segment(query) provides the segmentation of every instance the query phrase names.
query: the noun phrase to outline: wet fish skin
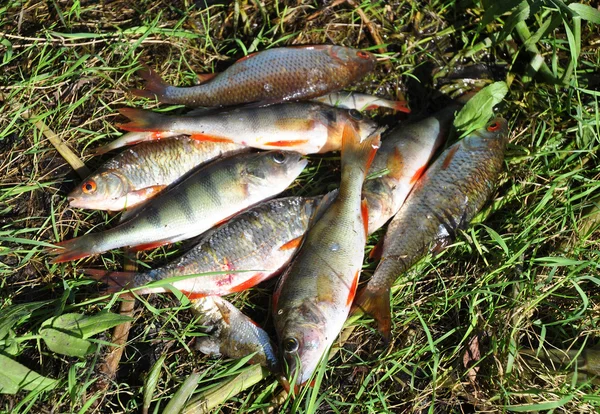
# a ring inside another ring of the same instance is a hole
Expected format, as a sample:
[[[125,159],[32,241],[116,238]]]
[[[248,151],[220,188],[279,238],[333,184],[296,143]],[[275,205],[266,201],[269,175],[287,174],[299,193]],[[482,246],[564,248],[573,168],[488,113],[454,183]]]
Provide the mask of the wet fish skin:
[[[390,339],[391,322],[390,305],[390,288],[399,275],[407,270],[431,249],[439,250],[455,237],[456,232],[467,225],[478,212],[494,190],[497,179],[503,167],[504,152],[508,137],[507,121],[497,117],[484,128],[477,131],[446,149],[427,170],[417,183],[402,207],[389,224],[384,240],[381,259],[373,276],[357,296],[354,309],[360,309],[374,317],[386,341]]]
[[[108,292],[113,293],[121,290],[140,287],[152,282],[183,275],[201,275],[187,279],[174,281],[170,284],[191,298],[195,298],[213,295],[224,295],[250,288],[276,274],[289,262],[297,250],[323,196],[306,198],[302,197],[291,197],[269,200],[239,214],[219,227],[208,233],[194,247],[179,258],[163,266],[143,273],[123,272],[107,272],[96,270],[86,270],[87,274],[109,285]],[[167,291],[167,287],[148,287],[135,290],[137,294],[159,293]]]
[[[276,373],[278,369],[278,362],[270,341],[269,335],[253,321],[228,301],[218,296],[209,296],[193,301],[192,311],[198,318],[197,322],[206,327],[207,336],[196,338],[196,349],[206,354],[214,356],[224,356],[235,359],[242,358],[255,354],[250,361],[251,364],[259,364]]]
[[[100,233],[93,233],[59,243],[48,253],[57,254],[52,263],[74,260],[121,247],[135,247],[140,250],[152,248],[197,236],[240,211],[285,190],[304,168],[308,162],[297,153],[274,151],[241,155],[210,164],[195,171],[188,177],[162,195],[146,203],[134,217],[113,228]]]
[[[156,133],[173,133],[190,135],[193,139],[219,142],[231,142],[265,150],[280,149],[294,151],[304,154],[321,153],[340,149],[342,132],[345,125],[350,123],[359,133],[360,137],[364,139],[376,129],[376,124],[368,118],[347,110],[316,103],[299,102],[272,105],[265,107],[244,107],[193,116],[169,116],[149,111],[132,108],[121,108],[120,113],[132,121],[119,127],[129,131],[152,131]]]
[[[274,321],[283,357],[289,369],[289,379],[297,378],[297,385],[301,385],[309,379],[323,355],[329,348],[341,330],[353,300],[363,259],[367,228],[366,204],[361,199],[361,188],[369,165],[379,144],[380,131],[376,131],[371,137],[360,143],[355,131],[348,126],[345,131],[341,157],[342,167],[341,185],[337,198],[309,230],[297,255],[280,279],[273,298]]]
[[[206,83],[191,87],[177,87],[166,84],[159,76],[149,69],[144,70],[139,73],[146,81],[145,90],[133,90],[132,94],[150,98],[157,98],[160,102],[182,104],[189,106],[226,106],[257,102],[273,103],[309,99],[339,90],[351,84],[373,70],[377,59],[370,53],[346,47],[327,45],[316,45],[275,48],[255,53],[241,59]]]
[[[243,146],[227,143],[200,142],[183,137],[166,139],[155,142],[147,142],[128,148],[105,163],[71,192],[68,196],[71,207],[114,211],[118,211],[136,206],[152,198],[169,186],[175,183],[194,168],[200,165],[220,157],[242,152],[247,149]]]
[[[425,171],[430,160],[438,148],[446,139],[455,111],[460,108],[460,104],[451,105],[420,121],[411,123],[403,123],[388,132],[384,138],[370,168],[367,179],[363,186],[363,196],[367,199],[369,210],[369,235],[380,228],[392,217],[398,212],[412,188],[419,178]]]
[[[312,99],[313,102],[317,102],[340,108],[353,109],[360,111],[376,109],[380,107],[385,107],[406,113],[410,113],[410,110],[406,101],[394,101],[378,97],[378,96],[355,92],[344,91],[340,91]]]

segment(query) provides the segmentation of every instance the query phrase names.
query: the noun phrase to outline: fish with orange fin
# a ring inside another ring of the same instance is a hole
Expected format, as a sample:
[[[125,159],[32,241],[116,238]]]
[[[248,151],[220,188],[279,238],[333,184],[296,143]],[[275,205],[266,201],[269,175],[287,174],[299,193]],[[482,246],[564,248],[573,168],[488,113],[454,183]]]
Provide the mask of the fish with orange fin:
[[[323,197],[292,197],[270,200],[237,215],[219,227],[207,233],[193,248],[177,259],[163,266],[143,273],[125,272],[108,272],[89,268],[84,273],[107,284],[109,293],[135,288],[136,294],[145,294],[166,292],[171,285],[191,298],[197,298],[212,295],[224,295],[248,289],[278,273],[291,259],[297,250],[310,223],[316,216],[317,208],[321,203],[328,204],[333,195],[328,194],[322,202]],[[150,283],[160,281],[174,277],[178,278],[164,286],[145,286]],[[177,277],[185,275],[195,275],[188,278]]]
[[[465,228],[491,195],[503,166],[504,154],[508,133],[506,120],[497,117],[484,128],[478,130],[446,149],[426,171],[416,184],[400,210],[390,222],[384,239],[381,258],[373,276],[357,296],[354,306],[355,311],[359,309],[373,316],[377,322],[380,331],[388,344],[391,333],[390,288],[399,275],[407,270],[431,249],[438,251],[454,239],[459,229]]]
[[[273,297],[274,322],[279,340],[281,356],[288,368],[288,379],[302,385],[308,381],[320,360],[330,347],[342,328],[354,298],[362,265],[367,234],[367,206],[361,195],[361,188],[370,164],[379,145],[380,139],[380,129],[361,142],[358,135],[349,125],[344,131],[341,153],[341,182],[338,195],[330,206],[308,231],[302,246],[295,258],[280,279]]]
[[[119,126],[128,131],[151,131],[157,133],[173,133],[190,135],[194,139],[222,143],[233,143],[261,149],[278,149],[294,151],[304,154],[321,153],[340,149],[342,132],[345,125],[350,125],[358,131],[361,138],[365,138],[377,128],[375,124],[355,110],[340,109],[317,103],[288,103],[262,107],[245,107],[193,116],[168,116],[150,111],[132,108],[123,108],[119,110],[121,114],[129,118],[131,122]]]
[[[55,255],[53,263],[75,260],[121,247],[134,247],[137,251],[156,247],[197,236],[214,226],[223,222],[240,211],[284,191],[302,171],[308,162],[296,153],[272,151],[229,157],[196,170],[185,179],[158,197],[151,200],[139,209],[132,218],[113,228],[99,233],[92,233],[59,243],[49,253]]]
[[[363,195],[367,200],[369,208],[369,235],[381,227],[398,212],[413,186],[426,169],[429,162],[438,148],[446,139],[456,110],[461,107],[458,103],[449,106],[438,112],[417,122],[403,123],[386,134],[368,173],[369,178],[365,182],[363,186]]]
[[[197,336],[195,345],[196,349],[205,354],[213,356],[223,356],[236,359],[245,357],[254,354],[249,362],[253,364],[259,364],[273,372],[278,372],[278,361],[267,333],[252,320],[228,301],[218,296],[211,296],[200,299],[193,300],[192,311],[197,317],[196,323],[202,325],[207,336]]]
[[[346,47],[326,45],[275,48],[251,54],[237,61],[231,66],[211,79],[197,86],[187,87],[177,87],[166,84],[155,72],[147,68],[143,69],[138,73],[146,80],[145,90],[132,89],[134,95],[155,99],[160,102],[204,107],[227,106],[258,102],[265,103],[274,103],[310,99],[341,89],[352,84],[373,70],[377,60],[371,53]]]
[[[372,110],[382,107],[391,108],[398,112],[409,113],[411,112],[406,101],[394,101],[367,94],[355,92],[344,91],[340,91],[312,99],[313,102],[318,102],[335,107],[349,109],[354,109],[359,111]]]
[[[246,151],[247,147],[229,143],[200,142],[184,137],[176,137],[149,143],[142,143],[134,147],[130,147],[106,162],[72,191],[68,196],[71,207],[116,211],[132,208],[151,199],[168,187],[174,184],[196,167],[220,157]]]

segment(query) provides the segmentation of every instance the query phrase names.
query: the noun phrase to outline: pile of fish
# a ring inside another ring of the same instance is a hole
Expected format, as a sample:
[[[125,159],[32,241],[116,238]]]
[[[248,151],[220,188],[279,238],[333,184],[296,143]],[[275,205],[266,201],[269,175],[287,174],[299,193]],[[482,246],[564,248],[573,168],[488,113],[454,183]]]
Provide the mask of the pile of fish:
[[[85,273],[107,284],[109,293],[132,288],[139,294],[159,293],[175,288],[196,301],[194,307],[207,331],[198,345],[203,352],[238,357],[255,353],[253,361],[286,373],[288,379],[297,385],[305,384],[340,332],[352,308],[373,314],[386,341],[391,333],[390,288],[398,276],[433,249],[440,250],[464,228],[491,195],[502,166],[508,125],[501,117],[442,151],[431,163],[438,149],[443,145],[459,103],[419,121],[401,125],[387,132],[359,111],[384,106],[409,113],[406,104],[357,93],[339,92],[375,69],[376,58],[368,52],[337,46],[305,46],[273,49],[249,55],[215,76],[200,75],[204,83],[193,87],[169,86],[149,68],[141,71],[146,88],[132,93],[164,102],[203,108],[178,116],[126,107],[119,112],[131,121],[119,126],[129,133],[95,152],[101,154],[125,146],[125,150],[102,166],[68,196],[72,207],[116,211],[127,210],[127,218],[112,228],[58,243],[50,252],[55,263],[79,259],[123,247],[136,251],[160,246],[202,235],[196,245],[176,260],[143,273],[111,272],[99,269],[87,269]],[[312,197],[274,198],[292,184],[309,162],[305,155],[341,150],[341,181],[338,191]],[[267,333],[220,296],[248,289],[281,272],[273,297],[274,323],[279,340],[278,353],[273,352]],[[375,273],[360,291],[358,287],[367,237],[390,220],[385,237],[372,256],[380,259]]]

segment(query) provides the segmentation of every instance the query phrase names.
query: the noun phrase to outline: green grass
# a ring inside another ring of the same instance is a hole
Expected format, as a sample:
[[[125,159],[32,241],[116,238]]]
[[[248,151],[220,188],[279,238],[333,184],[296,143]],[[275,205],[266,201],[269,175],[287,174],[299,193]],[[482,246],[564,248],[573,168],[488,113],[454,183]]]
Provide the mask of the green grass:
[[[295,400],[275,401],[281,390],[271,376],[223,402],[223,412],[250,412],[277,406],[282,411],[346,413],[502,411],[596,412],[600,397],[592,372],[583,371],[580,363],[563,370],[538,361],[553,350],[586,351],[598,345],[600,301],[599,232],[600,185],[598,92],[600,59],[598,11],[556,0],[517,2],[432,0],[428,2],[355,2],[376,26],[385,44],[391,70],[380,64],[374,74],[355,85],[356,89],[390,98],[406,96],[416,115],[429,111],[437,91],[449,93],[496,81],[506,81],[510,91],[497,110],[508,119],[511,131],[505,169],[495,194],[472,225],[451,247],[436,257],[427,257],[399,279],[393,290],[393,342],[386,350],[369,317],[351,321],[356,330],[320,372],[320,387]],[[245,53],[291,44],[332,43],[375,50],[377,46],[354,8],[346,3],[324,10],[318,1],[297,2],[240,0],[202,10],[192,2],[109,2],[99,7],[93,2],[11,2],[0,7],[0,175],[0,323],[12,322],[0,338],[0,355],[57,382],[51,391],[29,390],[0,395],[0,412],[139,412],[147,400],[151,412],[161,412],[193,372],[198,376],[197,394],[211,392],[238,375],[263,375],[238,361],[213,359],[199,355],[190,348],[199,328],[187,306],[171,295],[154,295],[138,301],[131,331],[116,379],[105,379],[100,372],[106,346],[81,359],[50,352],[41,335],[41,324],[47,319],[68,313],[94,315],[102,311],[118,312],[119,297],[98,299],[96,285],[76,272],[83,267],[122,268],[124,253],[111,252],[78,264],[51,265],[42,251],[45,243],[104,228],[118,219],[108,214],[68,208],[65,195],[80,179],[33,123],[41,119],[93,170],[108,158],[92,158],[89,151],[118,136],[116,109],[125,105],[154,108],[154,103],[133,98],[125,91],[142,85],[134,70],[145,62],[174,84],[193,84],[197,73],[220,71]],[[316,156],[289,194],[316,195],[333,189],[339,177],[338,155]],[[273,282],[229,298],[272,332],[269,303]],[[139,266],[163,264],[183,249],[181,245],[138,255]],[[476,337],[480,359],[464,364],[465,354]],[[9,318],[7,308],[49,300]],[[376,118],[392,125],[404,116],[381,111]],[[101,346],[111,339],[109,330],[90,338]],[[366,261],[365,276],[371,275],[376,263]],[[384,233],[379,232],[369,240],[368,251]],[[27,121],[21,114],[27,109],[33,118]],[[534,358],[523,356],[523,349],[534,353]],[[144,384],[152,368],[153,380]],[[306,18],[322,10],[312,21]]]

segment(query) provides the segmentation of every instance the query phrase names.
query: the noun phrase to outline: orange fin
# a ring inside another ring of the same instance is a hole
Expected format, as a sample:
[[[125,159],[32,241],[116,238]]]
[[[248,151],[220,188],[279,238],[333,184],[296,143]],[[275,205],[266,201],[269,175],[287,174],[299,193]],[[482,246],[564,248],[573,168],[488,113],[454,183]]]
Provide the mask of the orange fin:
[[[127,131],[137,132],[154,131],[164,131],[160,124],[164,117],[164,116],[151,111],[135,108],[125,107],[127,108],[119,108],[118,112],[122,115],[128,118],[131,122],[123,124],[118,124],[118,127]]]
[[[219,143],[233,143],[234,141],[230,139],[217,136],[213,136],[204,134],[194,134],[190,136],[191,139],[199,141],[205,141]]]
[[[424,173],[426,171],[427,167],[427,165],[424,165],[417,170],[413,176],[410,181],[410,184],[415,184]]]
[[[442,166],[442,170],[446,170],[449,166],[456,152],[458,151],[459,147],[458,145],[454,145],[448,152],[443,162]]]
[[[287,131],[307,132],[313,129],[315,125],[315,120],[309,119],[287,118],[282,118],[274,122],[274,126],[280,129]]]
[[[368,170],[380,145],[380,141],[381,129],[379,129],[361,142],[358,134],[354,127],[349,124],[345,124],[342,134],[342,144],[341,155],[342,171],[345,168],[355,168],[355,166],[360,166],[365,174]]]
[[[289,241],[280,247],[279,250],[288,250],[297,248],[301,243],[303,238],[303,236],[299,236],[299,237],[293,239]]]
[[[171,243],[171,241],[167,241],[161,240],[163,241],[159,241],[147,243],[129,247],[129,249],[128,250],[132,252],[136,252],[153,249],[159,247],[167,245]]]
[[[243,282],[235,286],[231,289],[229,293],[240,292],[246,290],[255,286],[267,278],[270,274],[262,272],[257,272],[255,275]]]
[[[164,185],[156,185],[152,186],[146,187],[128,194],[128,198],[131,198],[134,204],[129,206],[129,208],[152,198],[162,191],[168,186]]]
[[[368,203],[366,198],[363,198],[361,202],[361,215],[362,217],[365,234],[365,236],[368,236],[369,215],[368,208]]]
[[[376,260],[380,260],[383,252],[384,238],[381,238],[378,242],[369,253],[369,259]]]
[[[357,289],[360,271],[359,269],[356,273],[353,281],[348,294],[346,305],[347,307],[351,305],[355,297]]]
[[[88,248],[90,243],[88,243],[92,236],[93,235],[85,235],[83,236],[60,242],[54,244],[56,248],[47,249],[48,254],[56,254],[56,257],[51,260],[51,263],[61,263],[81,259],[92,255]]]
[[[282,141],[277,141],[267,142],[263,144],[267,146],[284,147],[294,147],[303,145],[307,144],[310,140],[296,140],[292,141],[280,140]]]
[[[219,74],[220,73],[207,73],[203,74],[197,74],[197,77],[199,81],[201,84],[209,81]]]
[[[385,343],[389,344],[391,337],[391,317],[390,296],[390,292],[389,288],[385,288],[384,291],[374,291],[369,289],[369,284],[367,287],[363,289],[358,293],[351,312],[356,313],[359,309],[368,314],[374,317],[378,325],[378,329],[383,336]]]
[[[399,112],[407,113],[411,113],[411,111],[406,101],[391,101],[392,106],[391,107],[395,110]]]
[[[131,93],[137,96],[153,99],[156,98],[162,102],[169,103],[168,99],[165,95],[166,90],[170,85],[164,82],[162,78],[158,74],[148,67],[145,67],[138,71],[138,75],[142,77],[146,81],[144,90],[136,89],[129,90]]]
[[[388,158],[386,163],[386,167],[389,171],[388,176],[392,177],[397,179],[401,177],[404,171],[404,159],[402,153],[399,148],[396,147],[393,152]]]
[[[209,296],[203,293],[198,293],[186,291],[181,291],[188,299],[192,300],[196,299],[200,299]]]
[[[105,283],[108,287],[105,291],[112,294],[129,288],[136,273],[134,272],[127,272],[107,271],[99,269],[83,269],[84,274],[91,277],[97,281]]]

